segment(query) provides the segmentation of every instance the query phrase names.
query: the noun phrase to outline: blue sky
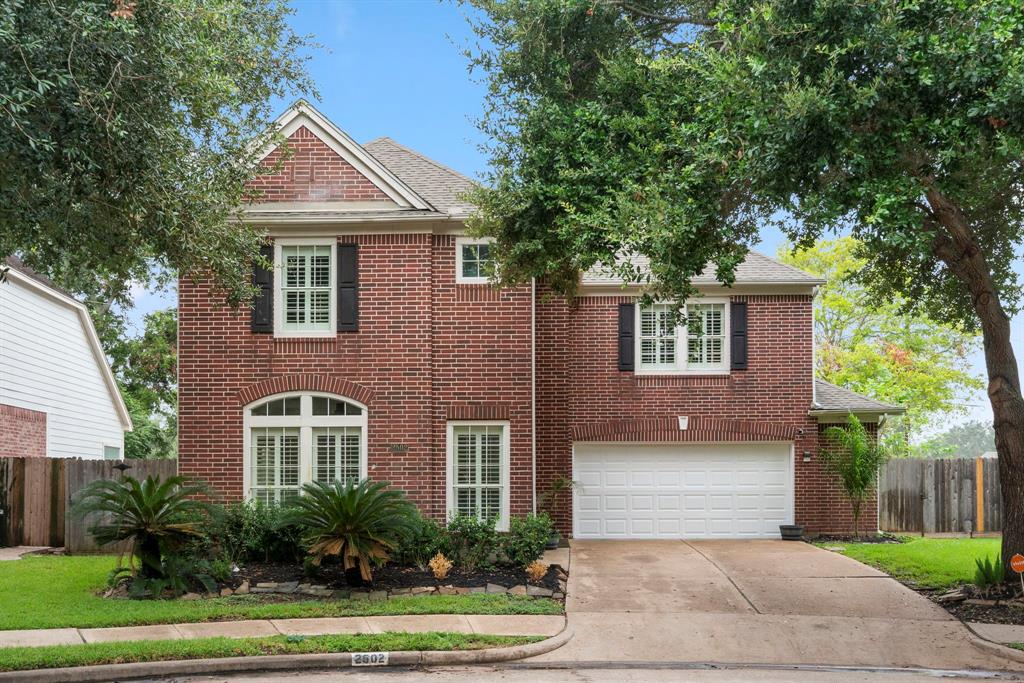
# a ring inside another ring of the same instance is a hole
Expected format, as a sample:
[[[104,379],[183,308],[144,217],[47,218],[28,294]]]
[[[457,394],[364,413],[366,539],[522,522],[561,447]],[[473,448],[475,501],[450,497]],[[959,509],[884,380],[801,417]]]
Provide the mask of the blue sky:
[[[362,1],[292,0],[296,13],[291,22],[298,33],[309,34],[324,47],[314,51],[309,70],[321,94],[315,104],[322,112],[360,143],[385,134],[473,178],[484,170],[485,160],[478,148],[481,138],[472,121],[480,114],[485,88],[471,79],[461,50],[474,41],[464,14],[468,10],[447,2],[436,3],[430,0],[392,0]],[[145,313],[174,304],[174,292],[137,292],[132,318],[137,324]],[[973,419],[992,419],[985,395],[969,397]],[[783,239],[777,231],[765,231],[758,249],[772,256]],[[1024,353],[1024,317],[1014,320],[1014,340],[1018,352]],[[983,372],[981,353],[970,360],[978,375]],[[283,111],[289,102],[281,101],[278,108]]]

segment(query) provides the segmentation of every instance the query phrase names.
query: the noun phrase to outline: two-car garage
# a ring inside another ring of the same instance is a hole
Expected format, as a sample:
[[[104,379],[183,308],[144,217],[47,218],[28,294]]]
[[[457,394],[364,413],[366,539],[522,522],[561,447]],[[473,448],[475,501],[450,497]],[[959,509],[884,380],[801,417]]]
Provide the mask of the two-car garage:
[[[793,458],[792,443],[681,444],[575,443],[573,456],[574,502],[574,537],[579,539],[678,538],[778,538],[780,524],[793,524]]]

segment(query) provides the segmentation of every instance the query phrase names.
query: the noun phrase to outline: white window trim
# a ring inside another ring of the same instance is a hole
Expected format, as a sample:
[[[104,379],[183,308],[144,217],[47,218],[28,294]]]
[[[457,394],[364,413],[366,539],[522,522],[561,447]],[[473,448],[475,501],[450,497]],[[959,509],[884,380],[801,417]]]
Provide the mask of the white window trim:
[[[113,459],[108,459],[111,461],[123,461],[125,457],[123,444],[111,442],[103,442],[101,445],[101,458],[106,461],[106,448],[116,448],[118,451],[118,457]]]
[[[501,510],[496,525],[497,531],[509,531],[510,505],[510,421],[490,421],[470,420],[468,421],[448,421],[446,432],[446,519],[451,519],[456,511],[454,491],[454,428],[458,426],[480,427],[489,426],[502,426],[502,449],[500,467],[500,474],[502,483],[501,502]]]
[[[253,428],[272,427],[285,427],[298,428],[300,432],[299,445],[300,452],[299,487],[313,480],[313,446],[312,429],[323,427],[361,427],[359,475],[360,480],[367,478],[368,413],[366,405],[347,397],[323,392],[299,392],[282,393],[263,397],[243,407],[243,493],[246,500],[252,499],[251,484],[252,451],[251,437]],[[295,396],[300,396],[300,416],[255,416],[250,414],[250,409],[265,402]],[[313,416],[312,411],[313,397],[322,397],[344,401],[361,408],[361,415],[331,416]]]
[[[688,331],[685,324],[676,325],[676,360],[675,367],[642,367],[641,342],[641,305],[638,301],[635,306],[634,335],[634,351],[635,375],[699,375],[704,376],[729,375],[731,362],[730,299],[725,297],[705,297],[686,301],[686,305],[724,304],[723,323],[723,360],[721,368],[689,367],[687,362],[688,352]],[[654,302],[659,304],[668,302]]]
[[[463,257],[461,248],[465,245],[478,245],[491,244],[494,242],[493,238],[477,238],[465,236],[456,237],[455,253],[456,252],[455,266],[456,284],[487,284],[491,280],[486,276],[468,277],[462,276]]]
[[[274,278],[273,297],[274,336],[290,338],[329,338],[337,336],[337,240],[321,238],[275,238],[274,243]],[[330,249],[329,330],[285,330],[283,321],[284,305],[282,290],[284,279],[284,264],[281,249],[286,246],[325,246]]]

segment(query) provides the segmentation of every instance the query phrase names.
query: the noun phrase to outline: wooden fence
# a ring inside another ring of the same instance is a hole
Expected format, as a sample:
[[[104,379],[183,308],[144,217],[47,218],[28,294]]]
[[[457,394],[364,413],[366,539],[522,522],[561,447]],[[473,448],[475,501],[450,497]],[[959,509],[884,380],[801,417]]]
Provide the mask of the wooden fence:
[[[69,513],[74,495],[92,481],[105,478],[120,479],[121,473],[114,467],[119,461],[45,458],[0,458],[0,547],[20,545],[65,547],[69,553],[99,552],[87,529],[95,521],[77,519]],[[139,479],[151,475],[166,477],[177,473],[177,460],[125,460],[130,467],[126,473]]]
[[[893,459],[887,462],[881,473],[879,488],[879,526],[884,531],[922,533],[945,532],[996,532],[1002,530],[1002,510],[997,459]]]

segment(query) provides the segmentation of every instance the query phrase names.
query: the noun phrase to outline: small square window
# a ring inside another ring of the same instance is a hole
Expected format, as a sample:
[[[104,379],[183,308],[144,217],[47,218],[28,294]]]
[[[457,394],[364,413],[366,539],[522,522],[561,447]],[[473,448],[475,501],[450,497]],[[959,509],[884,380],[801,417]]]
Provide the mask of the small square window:
[[[117,460],[121,459],[121,451],[120,447],[116,446],[104,446],[103,450],[104,460]]]
[[[467,283],[486,283],[493,271],[493,263],[491,259],[489,243],[460,238],[457,244],[456,282]]]

